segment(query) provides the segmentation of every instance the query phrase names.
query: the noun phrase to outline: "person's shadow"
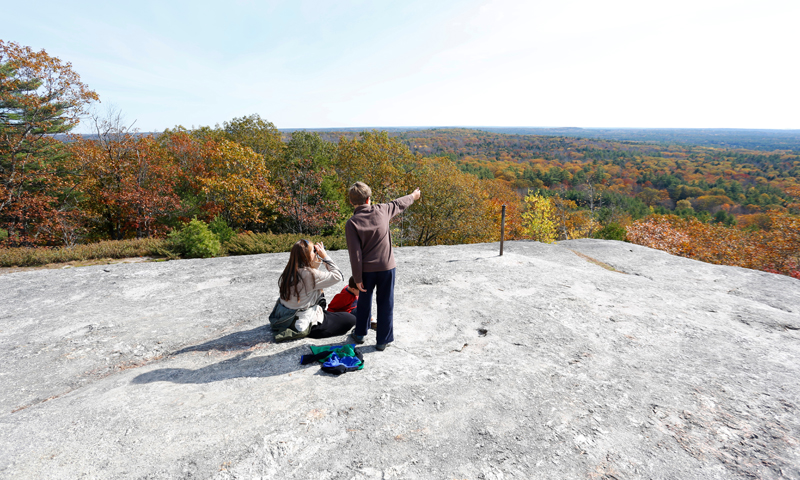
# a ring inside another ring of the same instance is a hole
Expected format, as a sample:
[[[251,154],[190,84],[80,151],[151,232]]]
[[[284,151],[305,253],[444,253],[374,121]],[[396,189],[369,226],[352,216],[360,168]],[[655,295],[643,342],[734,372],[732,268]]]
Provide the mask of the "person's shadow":
[[[262,343],[274,343],[274,337],[269,324],[268,324],[246,331],[235,332],[219,338],[211,340],[202,344],[183,348],[169,355],[175,356],[191,352],[205,352],[213,350],[229,352],[231,351],[246,350]]]
[[[249,359],[254,352],[249,349],[261,343],[275,343],[269,324],[247,331],[238,332],[194,346],[186,347],[171,354],[173,356],[191,352],[205,352],[213,350],[228,352],[235,351],[243,351],[234,357],[195,370],[183,368],[163,368],[140,374],[132,380],[132,384],[144,384],[162,381],[177,383],[210,383],[234,378],[251,377],[266,377],[283,375],[307,368],[319,368],[319,362],[314,362],[307,365],[300,365],[301,356],[312,353],[306,342],[298,341],[297,345],[270,355],[260,355]],[[328,344],[331,345],[341,345],[347,341]],[[329,375],[319,370],[320,374]]]

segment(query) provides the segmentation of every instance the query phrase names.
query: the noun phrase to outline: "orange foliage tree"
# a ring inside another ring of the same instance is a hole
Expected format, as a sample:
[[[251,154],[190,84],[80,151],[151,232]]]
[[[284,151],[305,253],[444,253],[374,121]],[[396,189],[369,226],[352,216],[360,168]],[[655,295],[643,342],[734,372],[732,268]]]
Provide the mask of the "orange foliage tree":
[[[683,219],[673,215],[655,215],[629,225],[627,229],[627,240],[633,243],[666,251],[673,254],[711,263],[736,266],[773,272],[800,278],[800,219],[788,215],[772,214],[769,230],[749,231],[727,227],[717,224],[706,224],[694,218]]]
[[[81,192],[81,207],[89,227],[93,227],[94,237],[118,240],[134,237],[141,238],[161,235],[167,232],[168,222],[179,213],[180,200],[175,190],[181,172],[151,135],[141,136],[123,124],[120,113],[111,111],[108,117],[104,119],[94,116],[96,139],[76,137],[69,145],[76,178],[77,189]]]
[[[204,197],[199,180],[210,175],[205,159],[207,155],[206,148],[207,143],[223,139],[222,135],[216,134],[205,135],[210,132],[205,129],[193,132],[179,126],[174,129],[168,129],[158,136],[157,140],[173,164],[177,166],[181,174],[176,185],[176,190],[182,201],[181,214],[184,220],[194,217],[204,220],[209,221],[218,213],[219,207]]]
[[[62,145],[47,135],[67,132],[76,125],[87,104],[98,99],[97,95],[81,82],[78,74],[73,71],[70,63],[62,63],[58,58],[49,56],[44,50],[37,52],[13,42],[6,43],[0,40],[0,228],[7,231],[11,244],[37,244],[63,241],[63,236],[58,234],[62,225],[72,223],[70,208],[64,208],[65,199],[70,193],[69,186],[63,182],[63,161],[65,157]]]
[[[664,251],[674,255],[682,255],[684,251],[685,245],[691,240],[688,236],[673,226],[675,219],[665,216],[651,216],[646,221],[635,222],[627,227],[627,236],[626,238],[629,242]]]
[[[240,229],[262,229],[271,218],[276,199],[276,188],[270,180],[270,173],[264,157],[248,147],[227,139],[225,133],[205,128],[193,131],[178,127],[173,130],[167,130],[158,139],[174,163],[182,172],[177,189],[183,204],[183,216],[195,216],[208,221],[219,215],[232,227]]]
[[[502,206],[506,204],[506,213],[505,236],[506,240],[516,240],[524,238],[522,220],[523,200],[517,191],[506,181],[495,179],[481,180],[481,188],[486,195],[491,209],[491,217],[494,226],[492,231],[497,233],[492,235],[492,239],[499,240]]]

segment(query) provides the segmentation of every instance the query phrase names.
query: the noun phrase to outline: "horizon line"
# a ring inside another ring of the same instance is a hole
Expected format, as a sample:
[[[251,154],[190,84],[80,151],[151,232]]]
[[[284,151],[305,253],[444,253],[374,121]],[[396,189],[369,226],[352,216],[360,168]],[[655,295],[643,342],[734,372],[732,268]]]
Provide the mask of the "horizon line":
[[[396,130],[403,129],[449,129],[453,128],[470,129],[492,128],[497,129],[538,129],[557,130],[561,129],[578,130],[716,130],[739,131],[769,131],[796,132],[800,133],[800,129],[796,128],[785,128],[717,127],[587,127],[565,126],[508,126],[486,125],[479,126],[461,125],[452,125],[426,126],[372,126],[350,127],[294,127],[276,128],[280,131],[311,130],[369,130],[392,129]]]

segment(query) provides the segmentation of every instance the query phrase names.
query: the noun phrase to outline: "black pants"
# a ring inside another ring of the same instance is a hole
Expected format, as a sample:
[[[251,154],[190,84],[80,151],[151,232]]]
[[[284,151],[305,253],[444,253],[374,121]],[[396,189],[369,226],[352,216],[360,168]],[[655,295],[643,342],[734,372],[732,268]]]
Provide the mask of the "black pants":
[[[312,326],[309,335],[312,338],[324,338],[344,335],[354,327],[356,322],[356,317],[350,313],[344,312],[328,312],[327,309],[324,313],[324,319],[322,323]]]
[[[375,289],[377,294],[376,302],[377,306],[377,321],[376,344],[387,344],[393,341],[393,321],[394,289],[396,274],[396,268],[387,271],[377,272],[362,272],[362,281],[366,291],[359,294],[358,301],[358,319],[354,333],[363,336],[369,331],[373,292]]]

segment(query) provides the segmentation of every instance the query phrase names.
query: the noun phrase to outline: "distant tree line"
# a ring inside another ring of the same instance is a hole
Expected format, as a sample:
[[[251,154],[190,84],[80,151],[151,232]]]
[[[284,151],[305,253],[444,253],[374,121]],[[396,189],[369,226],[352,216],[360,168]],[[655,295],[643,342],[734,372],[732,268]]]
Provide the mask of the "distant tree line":
[[[529,238],[544,241],[588,237],[629,240],[710,261],[724,262],[726,250],[704,239],[712,238],[763,253],[744,255],[755,263],[736,263],[742,255],[729,255],[731,263],[789,274],[797,270],[800,156],[790,151],[768,152],[558,136],[513,135],[463,129],[343,132],[281,131],[257,114],[234,118],[213,127],[186,128],[179,126],[159,133],[143,134],[128,126],[119,111],[88,115],[92,135],[68,135],[97,97],[66,62],[15,43],[0,42],[0,246],[69,246],[106,240],[162,238],[195,220],[214,225],[215,231],[338,236],[352,211],[345,192],[354,181],[364,181],[373,188],[374,201],[383,203],[420,187],[423,199],[393,223],[393,239],[404,246],[497,241],[501,206],[507,205],[507,239]],[[659,240],[672,234],[677,244]]]

